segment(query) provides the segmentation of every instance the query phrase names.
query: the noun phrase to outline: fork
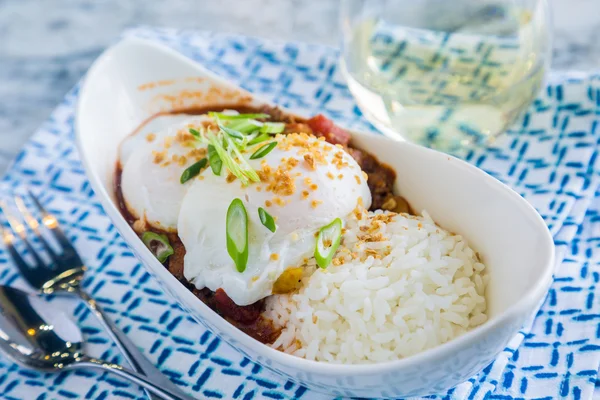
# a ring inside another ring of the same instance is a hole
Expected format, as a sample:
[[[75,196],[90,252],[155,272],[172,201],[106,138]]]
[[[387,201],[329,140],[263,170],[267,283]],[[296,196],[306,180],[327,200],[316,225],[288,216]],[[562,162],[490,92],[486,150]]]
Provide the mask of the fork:
[[[183,392],[146,359],[140,351],[129,339],[106,315],[102,309],[96,302],[83,288],[81,284],[85,274],[86,268],[77,252],[61,229],[55,216],[48,212],[34,194],[28,189],[28,194],[41,214],[41,224],[28,209],[22,197],[15,196],[14,201],[22,217],[38,240],[51,260],[49,264],[44,262],[40,254],[36,252],[27,237],[27,229],[20,219],[10,212],[4,201],[0,201],[0,212],[5,215],[12,230],[12,234],[0,224],[0,233],[12,259],[27,282],[36,290],[44,294],[64,294],[78,296],[98,319],[133,369],[144,374],[154,382],[175,392],[183,394]],[[20,237],[26,249],[33,258],[34,264],[30,266],[14,247],[16,236]],[[42,235],[40,229],[42,224],[53,236],[62,249],[58,253],[54,250]],[[152,399],[160,399],[146,390],[147,395]]]

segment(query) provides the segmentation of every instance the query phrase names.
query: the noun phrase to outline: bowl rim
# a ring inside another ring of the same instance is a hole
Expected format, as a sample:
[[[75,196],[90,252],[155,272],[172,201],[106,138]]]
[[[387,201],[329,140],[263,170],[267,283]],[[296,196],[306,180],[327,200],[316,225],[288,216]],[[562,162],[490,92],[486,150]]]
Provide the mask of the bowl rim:
[[[409,367],[448,356],[478,337],[484,337],[505,325],[508,321],[528,312],[533,313],[538,305],[546,295],[553,278],[553,269],[555,262],[555,250],[553,238],[545,222],[532,205],[511,188],[480,169],[456,157],[405,141],[399,141],[378,135],[383,140],[387,140],[397,146],[406,146],[412,151],[439,157],[440,155],[456,162],[460,167],[490,183],[506,193],[509,200],[518,204],[524,213],[529,213],[539,226],[543,249],[543,273],[524,296],[492,319],[449,341],[418,353],[401,359],[367,364],[341,364],[310,360],[277,350],[250,337],[226,321],[186,289],[179,299],[165,292],[177,302],[182,302],[185,297],[192,296],[208,314],[204,315],[217,330],[227,331],[229,336],[247,348],[254,350],[258,355],[274,361],[289,368],[306,370],[313,374],[325,373],[330,376],[344,376],[370,374]],[[125,38],[105,50],[93,63],[80,84],[75,113],[75,139],[78,151],[88,179],[105,212],[126,243],[141,255],[139,261],[149,269],[165,268],[151,254],[131,229],[113,202],[102,181],[85,155],[81,122],[82,99],[86,97],[88,78],[97,73],[105,63],[110,62],[114,54],[120,47],[133,46],[146,46],[193,68],[216,83],[246,91],[205,68],[200,64],[167,46],[153,41],[137,38]],[[359,132],[348,129],[352,136],[373,137],[373,133]],[[277,105],[270,101],[251,93],[253,100],[272,105]],[[186,306],[184,310],[198,320],[197,315]],[[286,108],[280,107],[285,113],[302,115]],[[237,350],[237,344],[224,340]],[[174,282],[181,284],[169,273]],[[163,283],[173,288],[170,282]]]

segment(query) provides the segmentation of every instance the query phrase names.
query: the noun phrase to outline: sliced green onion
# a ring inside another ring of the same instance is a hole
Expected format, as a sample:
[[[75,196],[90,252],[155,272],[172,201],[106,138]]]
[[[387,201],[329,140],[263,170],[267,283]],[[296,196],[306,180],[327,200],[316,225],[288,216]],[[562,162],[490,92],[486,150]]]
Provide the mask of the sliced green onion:
[[[210,144],[207,147],[209,163],[212,170],[214,174],[218,176],[220,175],[223,163],[216,150],[214,146]]]
[[[200,138],[200,136],[201,136],[199,131],[195,129],[191,128],[189,129],[189,133],[196,137],[196,138]]]
[[[316,246],[314,255],[317,263],[323,269],[327,268],[331,262],[335,253],[341,242],[342,230],[342,222],[340,218],[337,218],[329,224],[321,228],[318,234],[316,242]]]
[[[219,131],[218,134],[219,135],[218,138],[222,144],[223,148],[226,149],[227,149],[228,145],[228,143],[224,135],[221,134],[221,131]]]
[[[200,172],[206,165],[208,161],[205,157],[199,161],[193,164],[185,170],[183,172],[180,179],[181,184],[185,184],[184,183],[198,175]]]
[[[243,173],[243,172],[239,165],[235,162],[221,143],[221,136],[217,137],[211,132],[209,132],[208,137],[210,144],[212,144],[223,164],[230,172],[241,180],[243,184],[247,184],[248,180]]]
[[[242,154],[250,141],[256,138],[256,133],[248,135],[242,133],[230,127],[218,122],[219,132],[207,131],[206,136],[201,136],[201,142],[209,144],[208,148],[209,152],[208,156],[211,162],[211,168],[216,175],[220,175],[223,164],[228,169],[230,173],[237,177],[245,187],[250,182],[260,182],[260,178],[257,173]],[[244,121],[240,119],[235,121],[238,127],[242,122],[248,123],[247,117]],[[219,116],[221,113],[212,113],[211,115]],[[260,129],[257,125],[253,130],[257,131]]]
[[[266,119],[270,118],[270,114],[258,113],[236,114],[228,114],[217,112],[209,112],[209,116],[219,119],[223,120],[227,120],[250,119]]]
[[[276,122],[275,123],[271,122],[264,122],[260,130],[263,133],[275,134],[283,132],[285,128],[285,124],[284,123]]]
[[[258,135],[247,143],[249,144],[247,145],[251,146],[262,142],[270,139],[272,137],[267,133],[263,133]]]
[[[250,157],[252,160],[261,158],[267,155],[268,154],[276,147],[277,143],[276,141],[272,142],[264,145],[254,152]]]
[[[171,254],[175,253],[169,241],[168,237],[164,234],[159,234],[151,231],[143,232],[142,239],[143,243],[150,249],[155,256],[159,262],[164,263]]]
[[[226,224],[226,229],[227,249],[228,253],[234,262],[238,271],[240,273],[245,271],[248,259],[248,218],[247,213],[242,201],[238,197],[231,202],[231,203],[227,211]]]
[[[225,140],[227,140],[228,144],[228,150],[232,152],[237,159],[238,166],[244,176],[249,180],[255,182],[260,182],[260,178],[254,169],[250,166],[246,160],[240,152],[236,144],[232,139],[227,136],[224,136]]]
[[[242,140],[244,139],[244,135],[241,133],[235,130],[224,126],[220,124],[218,125],[221,130],[231,137],[235,139]]]
[[[228,128],[235,130],[244,134],[249,134],[253,132],[262,128],[264,123],[251,119],[245,120],[234,120],[227,124]]]
[[[213,133],[209,131],[208,138],[209,142],[213,145],[220,158],[227,169],[241,181],[243,185],[247,185],[249,181],[258,182],[261,180],[255,170],[250,166],[241,154],[233,140],[226,135],[222,135],[218,137]],[[227,144],[227,151],[220,142],[221,136]],[[230,154],[231,151],[237,160]]]
[[[258,210],[259,217],[262,224],[273,233],[276,231],[276,227],[274,218],[265,210],[261,207],[259,207]]]

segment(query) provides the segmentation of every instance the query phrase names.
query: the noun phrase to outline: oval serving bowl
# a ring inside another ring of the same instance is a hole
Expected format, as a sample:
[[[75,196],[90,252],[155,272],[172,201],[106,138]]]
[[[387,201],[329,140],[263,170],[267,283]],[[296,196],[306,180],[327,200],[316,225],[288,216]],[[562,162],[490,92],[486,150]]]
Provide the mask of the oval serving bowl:
[[[464,236],[481,255],[490,275],[487,293],[489,321],[445,344],[401,360],[367,365],[341,365],[305,360],[275,350],[251,338],[235,328],[201,302],[161,265],[133,231],[119,212],[113,190],[113,181],[119,143],[146,119],[158,112],[190,107],[232,103],[260,106],[267,102],[225,81],[184,56],[164,46],[137,39],[127,39],[107,50],[91,67],[80,91],[76,119],[76,138],[81,158],[92,186],[113,223],[141,261],[167,292],[199,322],[217,334],[249,358],[279,374],[315,390],[339,396],[364,397],[404,397],[436,393],[457,385],[486,367],[503,348],[542,301],[551,282],[554,256],[553,240],[544,222],[534,209],[514,191],[470,164],[447,155],[405,142],[393,141],[382,136],[353,132],[353,144],[368,151],[397,170],[397,192],[406,198],[415,210],[426,210],[440,226]]]

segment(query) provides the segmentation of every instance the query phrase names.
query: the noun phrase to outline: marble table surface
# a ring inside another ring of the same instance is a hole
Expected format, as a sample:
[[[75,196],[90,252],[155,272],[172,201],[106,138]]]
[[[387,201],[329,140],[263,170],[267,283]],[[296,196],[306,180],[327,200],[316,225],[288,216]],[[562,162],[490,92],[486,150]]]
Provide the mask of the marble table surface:
[[[339,0],[148,0],[0,0],[0,171],[4,170],[27,138],[48,115],[64,94],[81,78],[94,59],[128,27],[139,25],[166,26],[238,33],[282,40],[295,40],[335,45],[338,40],[337,18],[339,9]],[[553,69],[596,70],[600,65],[600,2],[596,0],[548,0],[552,10],[554,25],[554,44]]]

